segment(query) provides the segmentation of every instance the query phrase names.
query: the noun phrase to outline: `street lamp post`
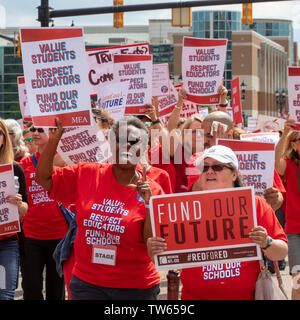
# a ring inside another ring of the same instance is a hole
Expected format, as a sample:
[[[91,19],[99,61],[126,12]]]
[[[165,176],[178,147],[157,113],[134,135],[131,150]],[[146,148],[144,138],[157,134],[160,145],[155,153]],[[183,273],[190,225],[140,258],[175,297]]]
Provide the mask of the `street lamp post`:
[[[283,117],[284,115],[286,99],[286,91],[287,90],[283,89],[280,91],[277,89],[275,93],[277,109],[280,117]]]

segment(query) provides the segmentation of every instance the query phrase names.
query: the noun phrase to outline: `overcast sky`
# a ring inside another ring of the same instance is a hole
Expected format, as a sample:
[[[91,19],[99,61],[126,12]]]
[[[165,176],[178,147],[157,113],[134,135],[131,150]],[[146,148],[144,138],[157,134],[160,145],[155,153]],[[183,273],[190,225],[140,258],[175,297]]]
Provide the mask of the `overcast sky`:
[[[253,18],[259,18],[289,19],[293,21],[294,31],[294,39],[300,46],[300,0],[295,1],[283,1],[277,2],[253,3]],[[0,6],[5,7],[6,19],[6,26],[40,26],[39,22],[36,21],[37,17],[37,8],[41,2],[40,0],[0,0]],[[94,15],[78,17],[56,18],[54,22],[56,26],[69,26],[73,19],[76,26],[91,25],[112,25],[112,14],[107,14],[103,15]],[[171,9],[166,10],[142,11],[136,13],[132,12],[124,14],[124,25],[133,25],[148,24],[148,19],[167,19],[171,17]],[[113,0],[49,0],[49,5],[54,9],[64,9],[85,8],[109,6],[113,5]],[[215,6],[194,8],[191,10],[242,10],[242,4],[237,5]],[[163,2],[158,0],[124,0],[124,5],[129,5],[145,3],[158,3]],[[162,0],[165,2],[176,2],[176,0]],[[1,18],[1,9],[0,11],[0,20]]]

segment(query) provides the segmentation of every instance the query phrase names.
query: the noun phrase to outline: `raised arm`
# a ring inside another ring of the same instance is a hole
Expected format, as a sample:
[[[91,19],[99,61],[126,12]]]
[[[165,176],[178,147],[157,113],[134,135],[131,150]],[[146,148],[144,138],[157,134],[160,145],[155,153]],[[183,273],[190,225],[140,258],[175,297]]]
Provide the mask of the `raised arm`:
[[[53,162],[58,144],[63,133],[63,128],[59,119],[56,117],[57,128],[49,129],[49,139],[45,149],[40,156],[36,170],[36,176],[35,178],[37,183],[44,187],[48,192],[51,192],[52,185]]]

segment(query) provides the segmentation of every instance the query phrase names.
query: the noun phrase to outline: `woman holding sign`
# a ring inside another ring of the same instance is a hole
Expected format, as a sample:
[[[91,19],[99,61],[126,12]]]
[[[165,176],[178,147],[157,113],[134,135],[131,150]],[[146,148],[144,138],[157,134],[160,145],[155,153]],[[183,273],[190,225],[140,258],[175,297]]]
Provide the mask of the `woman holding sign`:
[[[199,267],[183,269],[181,273],[182,291],[181,299],[214,300],[236,300],[240,299],[247,300],[254,300],[255,286],[260,270],[259,260],[242,262],[213,264]],[[233,151],[225,146],[217,145],[205,150],[202,156],[195,161],[201,172],[200,177],[199,190],[212,190],[230,188],[237,188],[242,186],[238,171],[238,161]],[[261,248],[269,259],[275,261],[283,259],[287,253],[286,236],[277,219],[271,207],[267,204],[265,200],[259,197],[255,197],[255,201],[257,218],[257,227],[253,228],[249,233],[249,237]],[[148,239],[147,245],[150,256],[163,252],[166,248],[166,244],[163,238],[153,237]]]
[[[18,163],[14,161],[14,157],[12,145],[7,127],[2,119],[0,119],[0,164],[2,165],[13,164],[14,181],[10,181],[4,180],[3,174],[0,174],[1,204],[9,203],[13,205],[17,206],[20,218],[26,213],[28,208],[27,199],[26,183],[23,169]],[[15,233],[4,234],[0,234],[0,300],[13,300],[15,291],[18,285],[19,259],[19,250],[17,234]],[[10,183],[16,184],[15,185],[17,193],[10,195],[3,199],[3,195],[5,194],[5,187]],[[8,219],[7,208],[2,207],[0,216],[1,226]]]
[[[58,129],[49,129],[49,141],[44,152],[41,156],[37,169],[37,178],[39,183],[50,192],[50,197],[57,200],[75,203],[77,211],[76,220],[78,229],[74,245],[75,259],[73,274],[70,284],[71,296],[73,300],[92,299],[96,300],[131,299],[135,300],[146,299],[156,299],[159,292],[160,277],[147,252],[146,239],[152,234],[149,230],[148,204],[151,194],[163,194],[161,188],[153,181],[147,179],[145,169],[142,173],[137,167],[141,155],[146,152],[148,141],[148,133],[146,128],[140,120],[134,117],[126,117],[113,125],[109,138],[114,159],[113,164],[87,163],[81,163],[63,168],[57,168],[53,170],[53,159],[59,141],[63,133],[63,128],[57,119]]]
[[[285,229],[289,242],[288,241],[289,251],[288,256],[290,272],[292,275],[295,284],[292,289],[292,300],[300,300],[299,278],[300,272],[300,191],[300,171],[299,167],[300,159],[300,131],[292,130],[296,123],[294,119],[286,119],[282,135],[275,149],[275,167],[279,174],[282,176],[285,183],[286,191],[286,203],[285,214],[286,220]]]

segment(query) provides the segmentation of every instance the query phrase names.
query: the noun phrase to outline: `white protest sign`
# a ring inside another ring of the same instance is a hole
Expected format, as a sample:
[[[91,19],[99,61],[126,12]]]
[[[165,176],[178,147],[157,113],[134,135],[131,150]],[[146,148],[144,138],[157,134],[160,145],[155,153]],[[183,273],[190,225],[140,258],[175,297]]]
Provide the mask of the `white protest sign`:
[[[94,122],[93,125],[88,127],[81,127],[67,128],[64,133],[58,145],[57,150],[59,154],[68,165],[75,164],[79,162],[98,162],[96,163],[108,162],[111,157],[111,151],[110,146],[108,142],[102,133]]]
[[[290,118],[296,120],[296,127],[293,129],[300,131],[300,67],[288,67],[288,93],[289,108]]]
[[[222,82],[226,57],[227,39],[203,39],[188,37],[183,37],[182,62],[182,70],[183,86],[187,94],[187,100],[204,105],[213,105],[219,103],[219,95],[217,92]]]
[[[89,70],[88,72],[88,76],[90,88],[90,94],[97,94],[101,91],[102,85],[114,82],[114,77],[113,54],[137,54],[141,55],[146,54],[150,54],[150,48],[149,43],[138,43],[136,44],[128,45],[111,47],[91,49],[86,50],[88,66]]]
[[[241,134],[240,136],[240,140],[245,141],[263,142],[268,143],[274,143],[275,145],[278,143],[279,139],[279,133],[277,132],[260,132],[256,133],[249,133]]]
[[[113,117],[115,121],[118,121],[124,117],[125,110],[128,91],[128,82],[122,82],[120,83],[115,83],[107,84],[102,86],[100,91],[98,94],[98,106],[103,109],[109,112],[112,117]]]
[[[233,150],[237,157],[239,164],[239,172],[241,176],[243,183],[248,186],[253,186],[256,194],[263,197],[263,191],[273,186],[274,173],[275,147],[275,143],[269,143],[246,141],[235,140],[217,139],[217,144],[226,146]]]
[[[125,115],[142,115],[146,112],[145,104],[151,104],[152,100],[152,55],[114,55],[114,74],[116,82],[121,82],[126,81],[128,84],[128,92],[126,104]]]
[[[23,121],[32,121],[30,110],[27,97],[27,92],[25,84],[25,80],[23,76],[19,77],[17,77],[18,88],[19,102],[20,109]]]
[[[11,195],[15,195],[17,192],[15,184],[14,173],[12,164],[6,164],[4,165],[0,165],[0,236],[13,233],[16,233],[20,231],[20,226],[18,209],[16,205],[10,204],[6,202],[7,196]]]
[[[90,113],[91,105],[89,91],[88,74],[88,70],[86,58],[85,45],[82,28],[25,28],[20,29],[24,74],[29,104],[32,118],[35,126],[40,127],[56,127],[56,123],[55,118],[58,116],[64,127],[85,126],[90,125]]]
[[[163,63],[165,64],[153,64],[152,85],[152,96],[161,96],[168,95],[169,93],[169,67],[168,63]]]

